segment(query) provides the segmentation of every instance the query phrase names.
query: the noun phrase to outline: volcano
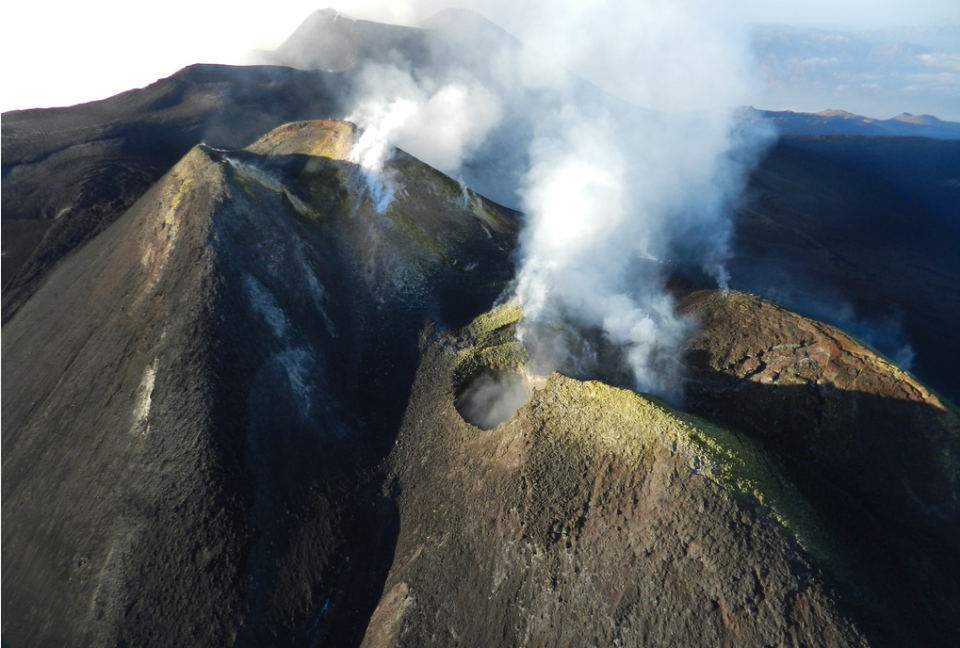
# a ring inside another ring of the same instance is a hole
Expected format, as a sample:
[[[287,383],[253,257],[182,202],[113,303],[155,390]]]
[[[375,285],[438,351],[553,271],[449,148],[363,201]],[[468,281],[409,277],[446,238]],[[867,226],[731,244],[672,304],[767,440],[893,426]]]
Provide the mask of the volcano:
[[[669,283],[680,314],[696,325],[678,357],[685,393],[671,403],[624,386],[607,373],[541,372],[522,337],[523,309],[509,300],[524,215],[396,148],[376,178],[352,156],[361,131],[345,118],[357,64],[399,50],[426,56],[437,33],[355,21],[325,11],[312,17],[275,56],[300,54],[316,29],[336,34],[307,58],[277,66],[192,66],[145,89],[74,107],[3,115],[3,642],[12,646],[152,646],[689,645],[943,646],[960,634],[960,414],[955,406],[960,279],[949,190],[959,142],[919,138],[796,135],[780,139],[754,170],[736,213],[732,289],[719,291],[677,265]],[[477,418],[463,405],[482,384],[507,384],[515,397],[498,416]],[[472,176],[490,188],[501,170],[492,145],[474,156]],[[393,200],[383,204],[370,189],[377,180],[393,182]],[[916,356],[911,374],[891,358],[908,344]],[[464,25],[463,15],[446,13],[432,25]],[[924,161],[923,174],[898,173],[912,159]],[[526,127],[513,123],[501,136],[525,137]]]

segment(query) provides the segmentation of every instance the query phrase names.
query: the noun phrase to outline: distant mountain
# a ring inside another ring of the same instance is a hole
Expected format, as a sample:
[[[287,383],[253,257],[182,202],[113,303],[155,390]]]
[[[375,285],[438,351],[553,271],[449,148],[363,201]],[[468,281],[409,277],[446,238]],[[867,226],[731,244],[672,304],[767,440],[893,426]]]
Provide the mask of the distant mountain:
[[[455,8],[447,8],[425,20],[417,27],[403,27],[356,19],[333,9],[318,10],[311,14],[284,43],[274,50],[258,52],[262,62],[302,69],[336,72],[353,69],[364,63],[412,63],[415,67],[429,64],[435,72],[445,66],[466,65],[472,73],[482,76],[490,67],[489,51],[492,46],[521,47],[519,41],[493,23],[473,11]]]
[[[960,52],[960,25],[954,23],[922,28],[850,29],[779,25],[758,25],[751,29],[751,43],[757,66],[757,75],[763,82],[763,97],[752,100],[755,105],[791,106],[800,111],[813,112],[829,106],[841,107],[855,114],[892,115],[904,111],[932,114],[946,120],[960,121],[960,88],[956,81],[956,62]]]
[[[324,9],[312,13],[285,42],[272,52],[260,52],[265,62],[303,69],[313,69],[336,72],[353,69],[365,61],[389,62],[391,51],[402,52],[406,59],[415,62],[423,62],[428,53],[430,36],[422,30],[354,19],[333,9]]]
[[[749,121],[761,121],[773,124],[781,135],[805,135],[809,136],[830,135],[895,136],[925,137],[939,139],[960,139],[960,123],[943,121],[930,115],[914,115],[904,113],[888,120],[877,120],[856,115],[840,110],[827,110],[812,114],[787,111],[767,111],[749,107],[738,110],[738,116]]]
[[[6,320],[42,282],[48,270],[65,256],[111,224],[197,143],[206,142],[215,147],[242,148],[276,126],[293,120],[342,114],[345,80],[338,75],[273,67],[238,67],[201,65],[189,67],[144,89],[123,93],[107,100],[72,107],[8,112],[2,118],[3,148],[3,322]]]

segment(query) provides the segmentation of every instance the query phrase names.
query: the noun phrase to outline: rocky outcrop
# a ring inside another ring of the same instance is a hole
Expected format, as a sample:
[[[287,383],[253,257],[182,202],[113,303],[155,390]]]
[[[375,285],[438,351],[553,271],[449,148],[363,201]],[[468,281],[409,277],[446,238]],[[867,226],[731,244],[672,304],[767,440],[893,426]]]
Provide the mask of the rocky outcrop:
[[[886,636],[898,636],[885,620],[910,618],[928,634],[899,634],[899,642],[937,644],[960,631],[953,610],[960,608],[960,564],[953,558],[960,549],[960,418],[955,407],[868,347],[838,329],[798,315],[755,296],[739,292],[701,291],[685,297],[680,308],[700,321],[702,329],[689,343],[686,408],[746,432],[772,454],[810,502],[816,507],[861,580],[850,588]]]

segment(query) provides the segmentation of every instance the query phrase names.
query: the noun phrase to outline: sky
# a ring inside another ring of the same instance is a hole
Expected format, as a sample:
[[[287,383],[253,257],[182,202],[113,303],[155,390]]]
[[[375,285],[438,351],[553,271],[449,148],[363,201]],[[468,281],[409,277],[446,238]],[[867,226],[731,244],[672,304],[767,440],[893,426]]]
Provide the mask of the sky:
[[[151,83],[193,63],[245,64],[251,62],[250,51],[277,47],[312,11],[325,6],[303,0],[276,0],[246,11],[223,11],[223,4],[194,0],[169,0],[159,5],[136,3],[124,5],[98,0],[81,3],[54,0],[44,3],[4,3],[0,25],[0,110],[70,105],[104,98]],[[789,0],[739,0],[723,3],[723,12],[716,17],[734,29],[750,24],[818,26],[872,42],[866,29],[922,27],[926,44],[896,70],[890,67],[897,83],[876,82],[885,65],[883,60],[842,67],[836,56],[820,56],[792,51],[792,65],[784,64],[783,53],[792,45],[778,42],[781,66],[768,66],[770,51],[759,52],[757,108],[809,110],[836,108],[885,119],[901,112],[939,112],[942,118],[959,120],[960,100],[960,6],[956,0]],[[333,7],[354,17],[413,25],[448,5],[475,9],[509,31],[520,31],[519,22],[540,19],[524,11],[524,3],[513,0],[390,0],[342,0]],[[605,0],[575,0],[587,8]],[[858,92],[872,94],[871,100],[859,101]],[[928,89],[936,96],[926,102]]]

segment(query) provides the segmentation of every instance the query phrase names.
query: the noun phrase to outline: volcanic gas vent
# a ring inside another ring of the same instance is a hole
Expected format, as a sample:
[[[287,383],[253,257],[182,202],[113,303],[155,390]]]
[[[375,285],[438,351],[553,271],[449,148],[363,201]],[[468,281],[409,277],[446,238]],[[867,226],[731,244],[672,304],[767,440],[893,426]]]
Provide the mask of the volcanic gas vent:
[[[455,401],[456,408],[465,421],[483,430],[491,430],[512,417],[515,412],[529,400],[530,392],[519,374],[512,372],[497,373],[484,372],[473,379]]]
[[[530,398],[531,389],[525,368],[528,358],[525,347],[516,339],[516,326],[522,316],[522,310],[516,305],[504,305],[478,317],[468,327],[464,346],[458,352],[455,407],[465,421],[483,430],[491,430],[512,417]]]

